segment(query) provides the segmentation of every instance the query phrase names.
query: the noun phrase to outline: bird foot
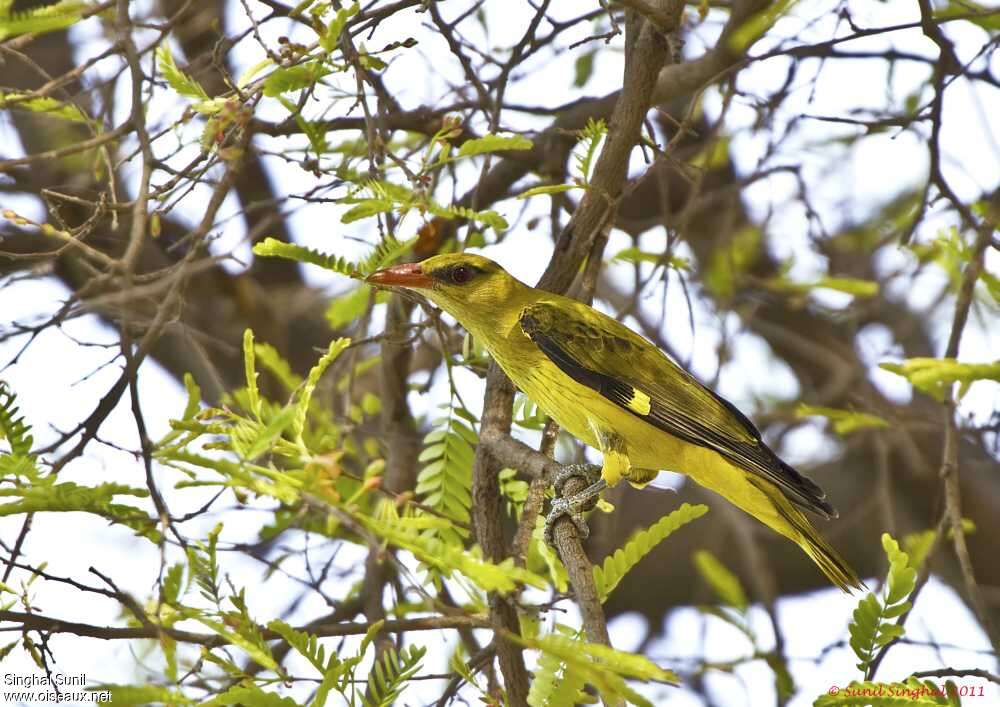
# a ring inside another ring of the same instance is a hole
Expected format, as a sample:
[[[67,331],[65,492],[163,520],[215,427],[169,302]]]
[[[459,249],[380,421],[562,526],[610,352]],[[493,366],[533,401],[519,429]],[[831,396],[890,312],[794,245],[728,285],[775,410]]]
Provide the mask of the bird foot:
[[[581,478],[587,483],[588,487],[600,480],[601,476],[601,467],[597,465],[584,463],[582,464],[574,464],[565,466],[556,473],[553,482],[553,487],[557,497],[563,496],[563,489],[566,483],[572,478]]]
[[[553,500],[550,511],[546,518],[544,532],[545,543],[554,547],[554,531],[556,522],[564,516],[568,516],[577,529],[581,541],[589,536],[589,528],[583,513],[593,507],[595,501],[606,487],[606,483],[602,480],[598,480],[578,493],[566,498],[557,498]]]

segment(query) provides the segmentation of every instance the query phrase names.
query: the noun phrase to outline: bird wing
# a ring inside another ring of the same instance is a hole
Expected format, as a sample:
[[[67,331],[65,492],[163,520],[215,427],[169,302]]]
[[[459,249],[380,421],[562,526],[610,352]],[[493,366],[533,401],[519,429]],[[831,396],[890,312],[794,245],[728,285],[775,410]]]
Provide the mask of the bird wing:
[[[785,463],[763,442],[759,431],[736,407],[700,383],[653,344],[613,319],[581,303],[565,298],[553,296],[526,306],[519,317],[520,328],[548,358],[567,375],[659,429],[692,444],[711,449],[738,467],[773,482],[795,504],[826,517],[835,517],[836,513],[821,488]]]

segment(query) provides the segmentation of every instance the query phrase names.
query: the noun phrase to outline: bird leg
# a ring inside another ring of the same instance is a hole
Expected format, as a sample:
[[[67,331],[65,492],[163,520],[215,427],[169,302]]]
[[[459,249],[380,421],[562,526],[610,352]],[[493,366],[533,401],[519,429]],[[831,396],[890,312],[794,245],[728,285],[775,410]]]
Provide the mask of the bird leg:
[[[568,516],[577,528],[580,538],[585,540],[589,535],[589,528],[583,515],[584,511],[590,510],[601,493],[607,487],[601,476],[601,467],[589,464],[569,465],[556,474],[553,484],[557,497],[553,500],[549,514],[546,518],[544,536],[547,544],[554,545],[554,525],[563,516]],[[563,489],[568,480],[575,477],[584,479],[589,485],[579,492],[567,498],[562,497]]]

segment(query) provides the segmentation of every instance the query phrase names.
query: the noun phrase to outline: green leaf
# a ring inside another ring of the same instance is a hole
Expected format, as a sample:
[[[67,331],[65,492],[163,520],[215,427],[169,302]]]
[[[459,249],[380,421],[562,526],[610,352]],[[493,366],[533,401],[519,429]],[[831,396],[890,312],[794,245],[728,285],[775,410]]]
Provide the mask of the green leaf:
[[[933,544],[937,533],[933,530],[927,530],[909,534],[903,537],[903,544],[910,559],[910,565],[919,570],[923,564]]]
[[[708,511],[708,507],[702,504],[692,505],[684,503],[679,508],[665,516],[648,528],[637,533],[622,547],[606,558],[601,567],[594,566],[594,577],[599,597],[603,603],[632,568],[661,542],[679,528],[700,517]]]
[[[19,410],[16,405],[16,395],[5,381],[0,380],[0,439],[6,439],[10,447],[11,455],[19,457],[29,457],[33,444],[33,438],[30,433],[30,427],[24,420],[23,416],[18,416]]]
[[[297,411],[296,407],[286,406],[276,415],[258,432],[256,438],[248,448],[242,454],[243,458],[248,461],[254,460],[270,450],[275,442],[296,419]]]
[[[367,679],[368,691],[363,700],[364,707],[391,707],[397,700],[409,681],[420,669],[422,660],[427,651],[425,647],[411,646],[398,652],[394,648],[390,648],[384,652],[381,660],[374,663]]]
[[[290,392],[296,389],[302,383],[302,378],[292,370],[290,365],[278,352],[274,347],[266,343],[256,343],[254,347],[256,360],[265,368]]]
[[[574,62],[574,75],[573,86],[577,88],[582,88],[589,80],[593,74],[596,51],[592,50],[580,54]]]
[[[382,71],[387,68],[388,64],[380,58],[372,54],[362,51],[358,55],[358,59],[361,65],[366,69]]]
[[[987,291],[995,304],[1000,304],[1000,278],[984,269],[979,273],[979,278],[984,284]]]
[[[528,648],[539,650],[554,656],[567,666],[580,673],[584,681],[594,686],[605,700],[612,702],[624,700],[642,707],[652,707],[651,703],[629,686],[625,680],[651,681],[678,684],[680,679],[672,672],[661,668],[644,656],[622,652],[602,645],[551,634],[546,636],[532,639],[516,636],[510,637]]]
[[[237,80],[237,87],[241,89],[245,88],[256,75],[269,66],[273,65],[273,59],[266,57],[246,70]]]
[[[899,363],[886,362],[879,364],[881,368],[906,378],[913,386],[937,400],[942,402],[952,383],[960,383],[959,398],[963,395],[973,382],[981,380],[1000,381],[1000,360],[990,363],[973,364],[969,363],[961,363],[952,358],[937,358],[919,357],[905,360]]]
[[[323,254],[308,248],[269,237],[254,245],[253,250],[254,254],[265,257],[279,257],[319,266],[350,277],[360,277],[356,265],[336,256]]]
[[[395,207],[395,203],[387,199],[372,198],[370,199],[365,199],[344,213],[341,217],[341,223],[346,224],[352,223],[381,213],[386,213],[392,211]]]
[[[243,344],[245,376],[247,385],[246,388],[249,400],[249,411],[253,416],[260,420],[262,406],[258,386],[257,375],[255,365],[255,359],[254,338],[252,329],[248,328],[244,330]]]
[[[371,273],[395,262],[404,255],[409,252],[416,242],[417,238],[401,241],[391,235],[386,235],[378,244],[369,255],[364,258],[359,264],[359,271],[366,276]]]
[[[1000,13],[997,13],[996,8],[969,0],[951,0],[948,4],[940,8],[932,7],[934,19],[938,21],[954,17],[960,17],[964,20],[977,25],[990,32],[1000,31]]]
[[[547,195],[561,193],[576,189],[583,189],[584,187],[578,184],[556,184],[554,185],[543,185],[531,188],[517,195],[516,199],[524,199],[540,195]]]
[[[643,251],[637,247],[631,246],[618,251],[612,258],[612,262],[622,262],[639,263],[644,262],[656,265],[665,265],[671,269],[679,271],[690,271],[691,267],[689,261],[685,258],[671,254],[668,258],[666,253],[655,253]]]
[[[193,418],[199,412],[202,397],[202,393],[200,388],[194,378],[190,373],[185,373],[183,381],[187,395],[187,400],[185,408],[182,414],[182,419],[188,420]]]
[[[333,52],[336,48],[341,34],[348,20],[359,12],[361,6],[356,2],[349,6],[338,10],[323,34],[320,36],[320,46],[328,53]]]
[[[278,634],[294,649],[304,657],[321,673],[325,673],[328,668],[326,652],[324,647],[320,644],[317,636],[295,629],[283,621],[275,619],[268,624],[268,629]]]
[[[278,257],[316,265],[355,279],[362,279],[373,271],[393,262],[407,252],[416,242],[416,238],[400,241],[391,235],[386,235],[367,257],[358,262],[352,262],[337,256],[321,254],[314,250],[268,237],[255,245],[253,250],[256,255]]]
[[[754,14],[749,18],[729,36],[728,41],[729,48],[737,54],[741,54],[773,27],[776,22],[796,4],[797,0],[780,0],[767,6],[762,10]]]
[[[88,124],[92,122],[76,105],[63,102],[47,96],[39,97],[33,97],[25,93],[0,91],[0,108],[19,109],[39,113],[69,121]]]
[[[733,296],[742,276],[751,269],[758,259],[762,246],[762,233],[756,226],[748,226],[741,229],[734,234],[728,244],[716,249],[711,256],[709,266],[704,278],[706,288],[716,297],[725,299]]]
[[[217,634],[228,643],[241,649],[253,660],[262,667],[273,671],[280,672],[280,667],[271,654],[267,646],[252,625],[242,625],[236,630],[230,630],[227,625],[195,610],[181,607],[180,611],[185,617],[199,622]],[[230,702],[217,702],[212,704],[235,704]]]
[[[909,611],[912,607],[912,603],[909,601],[903,601],[905,602],[884,608],[882,614],[883,618],[895,618]]]
[[[90,3],[73,0],[64,0],[44,7],[35,7],[29,10],[15,14],[8,14],[9,10],[3,10],[4,5],[10,8],[10,2],[0,4],[0,41],[23,34],[41,34],[64,29],[71,26],[81,19],[83,14],[94,7]]]
[[[527,700],[529,707],[572,707],[588,701],[583,691],[586,681],[586,674],[574,664],[562,661],[554,654],[542,651],[532,680]]]
[[[858,297],[871,297],[876,296],[879,292],[880,287],[878,282],[871,281],[852,278],[824,276],[819,279],[812,287],[831,289],[854,295]]]
[[[464,207],[455,205],[446,207],[432,202],[427,205],[427,210],[434,215],[448,219],[460,218],[481,223],[492,228],[497,232],[501,232],[507,230],[509,226],[505,219],[493,210],[477,211]]]
[[[533,146],[533,142],[529,139],[520,135],[505,136],[493,134],[489,134],[479,138],[468,140],[462,144],[457,153],[456,158],[468,157],[493,152],[530,150]]]
[[[745,593],[737,577],[733,574],[709,552],[704,550],[695,551],[693,558],[695,565],[701,575],[712,588],[721,601],[743,612],[747,609],[749,603]]]
[[[404,519],[384,521],[360,515],[356,520],[390,543],[413,554],[420,561],[448,577],[456,572],[462,574],[483,590],[507,593],[515,590],[518,584],[527,584],[543,590],[548,584],[535,573],[515,566],[511,557],[498,564],[491,563],[460,546],[450,545],[436,538],[419,534],[406,523]]]
[[[589,180],[592,164],[598,148],[607,132],[607,126],[603,119],[595,120],[589,117],[587,124],[578,133],[580,140],[574,149],[577,178],[585,184],[589,184]]]
[[[870,414],[825,407],[800,404],[795,411],[796,417],[801,418],[817,416],[826,418],[831,421],[834,432],[841,436],[845,436],[861,429],[876,428],[884,428],[890,425],[883,418]]]
[[[885,605],[894,605],[909,595],[915,587],[916,573],[915,569],[910,566],[909,559],[906,553],[899,549],[898,543],[887,533],[883,533],[882,538],[883,547],[890,562],[890,567],[887,580]]]
[[[278,97],[285,93],[301,90],[312,85],[331,72],[321,61],[310,61],[296,66],[277,68],[264,79],[263,92],[266,97]]]
[[[867,674],[878,650],[892,641],[905,635],[905,627],[900,623],[889,623],[888,619],[900,617],[912,608],[908,598],[915,588],[916,570],[910,563],[908,555],[899,548],[899,544],[887,533],[883,533],[881,541],[890,565],[882,602],[871,592],[860,601],[854,612],[852,621],[849,625],[850,645],[859,659],[858,668]]]
[[[162,598],[163,602],[169,605],[177,604],[183,593],[184,565],[181,563],[176,563],[168,569],[162,584]]]
[[[473,428],[461,419],[449,414],[439,427],[424,438],[425,446],[416,461],[426,464],[418,475],[415,492],[425,505],[433,509],[441,515],[454,521],[460,525],[449,525],[442,529],[428,534],[437,537],[449,544],[461,546],[468,533],[462,526],[471,523],[470,510],[471,506],[472,468],[474,460],[474,447],[478,440],[478,436]]]
[[[351,340],[347,338],[338,338],[330,343],[327,351],[311,369],[299,397],[292,410],[293,414],[291,422],[293,436],[304,449],[305,444],[302,438],[305,427],[306,419],[311,399],[320,378],[326,370],[350,344]]]
[[[18,497],[14,501],[0,505],[0,516],[47,512],[83,512],[95,514],[131,528],[151,540],[158,541],[160,536],[156,530],[157,522],[138,507],[116,503],[112,500],[117,496],[147,497],[150,493],[144,489],[131,487],[116,483],[105,483],[94,486],[84,486],[71,482],[43,483],[28,487],[0,488],[0,497]]]
[[[200,84],[177,67],[169,47],[162,43],[157,49],[155,53],[159,70],[163,77],[172,88],[180,95],[196,101],[211,101],[210,97]]]
[[[865,672],[874,657],[876,635],[881,619],[882,605],[873,593],[869,593],[860,600],[852,615],[852,620],[849,624],[850,644],[859,660],[858,667]]]
[[[813,282],[795,282],[788,279],[783,276],[779,276],[766,281],[766,286],[773,291],[806,295],[817,289],[831,289],[862,298],[872,297],[878,295],[880,285],[876,282],[852,278],[825,276]]]
[[[725,136],[721,136],[707,142],[700,151],[687,161],[690,165],[704,171],[721,169],[730,165],[731,139]]]
[[[325,316],[330,327],[336,331],[358,319],[366,310],[371,299],[372,287],[362,284],[332,299],[325,312]]]
[[[772,670],[775,676],[775,683],[776,691],[782,701],[786,701],[796,692],[796,687],[785,660],[780,656],[774,653],[769,653],[765,659],[768,665]]]
[[[282,697],[272,692],[267,692],[253,685],[240,684],[205,702],[201,703],[201,707],[221,707],[227,705],[239,705],[247,707],[299,707],[298,703],[290,698]]]

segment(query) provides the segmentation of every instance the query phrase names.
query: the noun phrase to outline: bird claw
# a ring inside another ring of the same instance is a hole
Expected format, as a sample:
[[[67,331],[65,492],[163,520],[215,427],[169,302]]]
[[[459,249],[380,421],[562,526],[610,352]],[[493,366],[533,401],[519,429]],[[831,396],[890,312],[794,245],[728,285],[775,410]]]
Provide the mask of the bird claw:
[[[546,518],[544,536],[546,543],[554,547],[554,534],[555,524],[564,516],[568,516],[577,529],[579,538],[584,541],[589,535],[590,531],[583,514],[593,508],[601,493],[607,486],[601,476],[601,468],[594,465],[583,464],[569,466],[559,472],[553,482],[557,496],[552,502],[550,512]],[[571,477],[583,477],[590,484],[585,488],[567,498],[562,497],[563,488]]]
[[[564,467],[555,474],[553,481],[553,487],[557,497],[563,496],[563,489],[566,483],[572,478],[582,478],[587,483],[588,487],[597,482],[601,477],[601,466],[590,464],[572,464]]]
[[[563,498],[557,498],[552,501],[550,512],[546,517],[544,529],[544,537],[546,544],[555,547],[554,536],[555,524],[565,515],[575,524],[580,540],[586,539],[589,535],[589,527],[578,502],[573,497],[569,499]]]

